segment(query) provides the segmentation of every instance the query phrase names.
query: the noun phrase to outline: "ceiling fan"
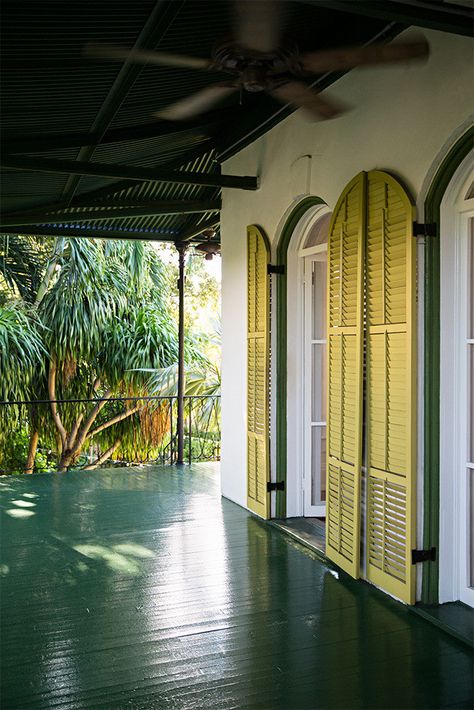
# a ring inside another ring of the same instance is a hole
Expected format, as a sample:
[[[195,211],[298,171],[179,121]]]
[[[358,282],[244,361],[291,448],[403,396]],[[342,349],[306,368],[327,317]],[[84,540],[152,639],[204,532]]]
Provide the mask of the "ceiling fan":
[[[336,71],[344,71],[360,66],[379,65],[425,58],[429,52],[429,45],[423,36],[401,42],[320,50],[299,54],[297,47],[288,48],[280,45],[284,21],[285,3],[278,0],[234,0],[234,40],[219,45],[214,52],[212,60],[175,54],[89,43],[84,51],[90,56],[147,64],[164,65],[231,74],[232,78],[209,86],[154,114],[159,118],[169,120],[185,120],[210,110],[212,106],[236,91],[261,92],[265,91],[282,103],[304,108],[315,118],[321,120],[333,118],[345,111],[346,107],[322,95],[307,83],[311,76]]]

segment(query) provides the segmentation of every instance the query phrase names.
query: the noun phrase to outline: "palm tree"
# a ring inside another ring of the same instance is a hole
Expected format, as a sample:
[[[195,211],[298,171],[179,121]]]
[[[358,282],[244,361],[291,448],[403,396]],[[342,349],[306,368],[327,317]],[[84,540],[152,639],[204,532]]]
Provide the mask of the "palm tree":
[[[143,403],[126,403],[107,417],[104,408],[111,398],[141,396],[148,392],[147,376],[139,368],[160,368],[168,366],[177,360],[176,329],[169,315],[166,302],[164,269],[155,251],[145,242],[107,241],[61,238],[52,243],[49,260],[43,262],[37,279],[26,287],[19,267],[3,271],[2,305],[0,312],[0,343],[3,355],[0,359],[0,375],[3,399],[50,399],[49,409],[30,410],[30,449],[26,470],[32,471],[38,438],[56,451],[60,472],[75,464],[86,445],[117,432],[113,440],[91,465],[98,465],[118,450],[122,442],[125,422],[138,412]],[[63,399],[90,399],[95,401],[60,404]],[[25,298],[13,305],[11,298],[22,294]],[[33,304],[28,310],[25,305],[26,300]],[[34,251],[34,241],[27,246]],[[4,416],[2,430],[7,428]]]

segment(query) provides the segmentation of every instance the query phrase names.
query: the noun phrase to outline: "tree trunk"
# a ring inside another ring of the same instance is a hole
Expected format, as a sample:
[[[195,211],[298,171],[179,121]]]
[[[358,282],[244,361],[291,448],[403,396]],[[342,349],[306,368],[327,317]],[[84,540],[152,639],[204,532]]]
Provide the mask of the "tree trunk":
[[[94,435],[115,424],[120,422],[136,413],[144,405],[140,404],[119,414],[90,431],[90,428],[108,399],[112,396],[110,390],[105,393],[101,401],[98,402],[85,422],[81,430],[77,432],[74,445],[71,448],[68,443],[73,437],[66,438],[62,448],[58,466],[58,472],[65,472],[80,454],[85,442],[92,439]],[[89,470],[96,467],[103,459],[102,455],[96,462],[84,468],[83,470]],[[107,459],[116,449],[120,443],[120,441],[108,450]],[[59,418],[56,410],[56,415],[55,424]]]
[[[67,434],[60,417],[56,402],[56,361],[52,359],[49,366],[48,385],[48,391],[52,416],[56,429],[60,436],[61,440],[61,448],[60,455],[62,457],[67,447]]]
[[[96,468],[107,460],[118,449],[120,445],[122,440],[120,438],[105,452],[94,462],[83,468],[83,470],[92,470]]]
[[[143,404],[139,404],[131,409],[121,413],[122,414],[117,415],[110,420],[100,425],[88,433],[88,437],[92,437],[96,434],[113,425],[129,417],[138,411],[143,407]]]
[[[25,473],[32,474],[34,470],[34,465],[37,448],[39,437],[38,431],[34,430],[31,434],[30,438],[28,454],[25,469]]]

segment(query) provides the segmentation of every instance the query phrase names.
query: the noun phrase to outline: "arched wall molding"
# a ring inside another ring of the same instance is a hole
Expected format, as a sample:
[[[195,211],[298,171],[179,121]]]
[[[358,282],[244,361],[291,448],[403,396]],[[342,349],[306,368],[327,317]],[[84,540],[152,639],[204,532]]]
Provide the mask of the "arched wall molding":
[[[284,274],[278,277],[276,299],[277,306],[276,311],[276,385],[275,390],[278,394],[274,404],[276,413],[275,432],[276,447],[275,456],[276,477],[278,481],[284,481],[286,488],[287,476],[287,362],[288,338],[288,304],[287,300],[288,284],[288,250],[294,236],[295,243],[304,238],[312,223],[311,215],[316,215],[321,208],[327,207],[326,203],[322,198],[314,196],[307,196],[296,204],[287,215],[277,241],[276,254],[276,264],[284,266]],[[287,500],[286,491],[277,491],[275,514],[278,518],[286,516]],[[301,223],[307,225],[305,230],[301,232],[300,237],[295,236],[295,231],[306,214],[306,219]]]
[[[445,160],[450,153],[470,132],[474,124],[474,113],[471,113],[453,132],[445,142],[438,152],[431,164],[424,179],[417,198],[417,212],[419,221],[423,221],[425,217],[425,206],[436,180],[437,174],[443,166]]]
[[[424,446],[423,495],[424,499],[423,538],[423,548],[439,547],[440,489],[440,344],[440,239],[436,237],[426,239],[424,268]],[[439,235],[441,219],[440,214],[442,201],[454,175],[472,148],[474,140],[474,128],[472,125],[457,141],[444,158],[435,174],[427,191],[424,206],[424,222],[435,223]],[[439,555],[436,560],[424,563],[422,579],[422,602],[431,604],[439,602]]]

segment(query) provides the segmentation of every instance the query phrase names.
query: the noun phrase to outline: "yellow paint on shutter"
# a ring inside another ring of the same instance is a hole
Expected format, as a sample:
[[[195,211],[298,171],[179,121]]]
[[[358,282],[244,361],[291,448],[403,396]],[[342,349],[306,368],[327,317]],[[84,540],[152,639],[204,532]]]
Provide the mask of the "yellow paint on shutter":
[[[363,328],[363,267],[364,261],[366,173],[361,173],[348,184],[337,203],[330,225],[328,247],[328,372],[327,434],[328,438],[327,469],[327,516],[326,555],[356,579],[359,575],[360,565],[360,486],[362,443]]]
[[[267,269],[269,261],[269,249],[268,242],[261,230],[254,226],[249,226],[247,230],[248,244],[248,318],[247,413],[248,417],[247,428],[247,502],[249,509],[264,518],[270,518],[270,495],[267,490],[267,483],[269,479],[269,322],[270,281]]]
[[[415,567],[411,563],[411,551],[415,546],[416,484],[416,370],[415,336],[416,279],[415,242],[412,233],[414,207],[402,186],[387,174],[376,171],[368,173],[367,188],[366,292],[367,368],[367,579],[407,603],[415,603]]]

